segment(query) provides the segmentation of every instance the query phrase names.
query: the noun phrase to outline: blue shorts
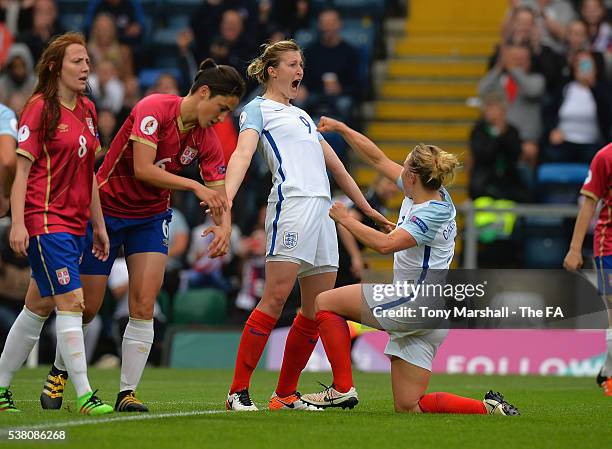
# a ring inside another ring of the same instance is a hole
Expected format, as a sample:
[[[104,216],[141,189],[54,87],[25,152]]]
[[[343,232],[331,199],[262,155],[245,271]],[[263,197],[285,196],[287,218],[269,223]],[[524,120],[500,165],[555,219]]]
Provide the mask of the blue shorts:
[[[64,294],[80,288],[81,284],[79,273],[79,263],[84,247],[84,237],[65,233],[53,233],[30,237],[28,251],[28,259],[31,266],[32,276],[35,280],[42,297],[46,297]]]
[[[600,256],[594,258],[597,275],[598,287],[599,293],[604,296],[612,296],[612,255],[608,255],[606,256]]]
[[[168,210],[160,214],[145,218],[121,218],[105,215],[104,218],[110,241],[110,249],[109,258],[104,262],[95,258],[91,252],[93,247],[93,230],[90,222],[88,225],[83,256],[80,268],[81,274],[90,275],[109,275],[118,253],[119,246],[123,245],[126,258],[131,255],[137,253],[155,252],[168,255],[169,226],[172,216],[172,211]]]

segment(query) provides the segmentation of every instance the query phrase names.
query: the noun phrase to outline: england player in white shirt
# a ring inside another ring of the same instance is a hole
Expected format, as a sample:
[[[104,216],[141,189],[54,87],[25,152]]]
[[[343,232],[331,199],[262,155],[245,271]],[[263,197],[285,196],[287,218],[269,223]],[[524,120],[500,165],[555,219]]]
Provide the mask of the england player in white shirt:
[[[304,63],[301,48],[293,41],[281,41],[265,47],[261,55],[250,64],[246,72],[264,86],[265,92],[245,106],[240,117],[240,133],[237,146],[228,164],[225,182],[228,199],[232,201],[244,177],[256,149],[260,149],[273,175],[273,186],[269,196],[265,225],[267,238],[265,283],[263,297],[246,322],[238,351],[234,376],[226,404],[227,410],[257,410],[250,397],[248,390],[252,373],[260,358],[268,338],[297,279],[300,283],[301,307],[288,335],[278,385],[269,402],[268,409],[312,409],[301,401],[297,388],[298,379],[310,356],[318,338],[317,324],[315,320],[314,302],[316,295],[334,287],[338,265],[338,252],[335,225],[328,215],[331,199],[327,169],[331,172],[337,184],[364,214],[383,226],[392,226],[385,218],[371,207],[330,146],[317,131],[309,114],[289,102],[298,96],[300,83],[304,74]]]
[[[427,327],[428,322],[392,313],[416,300],[409,295],[381,298],[362,293],[362,285],[356,284],[321,293],[315,300],[316,318],[322,340],[333,371],[333,384],[321,392],[303,395],[302,402],[321,407],[354,407],[359,401],[352,379],[350,351],[351,345],[347,319],[386,330],[391,338],[384,352],[391,357],[392,387],[396,411],[422,413],[453,413],[517,415],[518,411],[504,400],[502,395],[491,391],[486,394],[484,401],[476,400],[442,392],[425,394],[431,374],[433,357],[448,333],[446,328]],[[449,194],[443,186],[453,176],[459,162],[456,157],[432,145],[418,144],[408,155],[403,166],[392,161],[369,139],[340,122],[323,117],[319,124],[319,130],[339,132],[353,149],[368,163],[389,179],[396,181],[405,194],[397,228],[387,235],[364,225],[353,218],[343,204],[336,202],[330,211],[331,217],[346,228],[365,245],[383,254],[394,254],[394,281],[415,280],[418,284],[433,272],[434,278],[449,268],[454,252],[456,231],[455,208]]]

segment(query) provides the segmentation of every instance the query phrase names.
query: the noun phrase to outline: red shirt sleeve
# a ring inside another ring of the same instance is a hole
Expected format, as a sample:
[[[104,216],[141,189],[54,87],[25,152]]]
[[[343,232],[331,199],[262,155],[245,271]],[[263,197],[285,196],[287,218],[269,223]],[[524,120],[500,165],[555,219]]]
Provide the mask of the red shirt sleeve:
[[[223,185],[224,183],[226,168],[222,146],[215,131],[211,127],[201,131],[203,135],[200,141],[200,146],[198,149],[199,164],[201,177],[207,186]]]
[[[612,174],[608,172],[606,161],[604,155],[604,151],[599,151],[592,160],[587,177],[581,190],[581,194],[589,197],[596,201],[603,197],[606,191],[608,180]]]
[[[37,160],[41,155],[43,148],[43,143],[40,139],[41,127],[41,119],[44,103],[40,97],[31,101],[25,107],[20,120],[18,134],[17,154],[25,157],[29,159],[33,162]]]
[[[156,98],[156,95],[150,95],[136,104],[132,112],[133,118],[133,127],[131,132],[130,139],[137,142],[142,143],[156,149],[159,139],[160,124],[163,120],[164,112]]]

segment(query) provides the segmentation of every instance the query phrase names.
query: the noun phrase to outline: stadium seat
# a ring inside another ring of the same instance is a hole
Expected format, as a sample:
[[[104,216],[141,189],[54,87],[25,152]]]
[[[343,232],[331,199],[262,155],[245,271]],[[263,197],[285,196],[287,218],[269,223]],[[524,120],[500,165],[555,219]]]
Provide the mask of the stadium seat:
[[[225,294],[219,290],[215,289],[195,289],[177,293],[174,300],[173,307],[173,324],[201,324],[220,325],[225,323],[227,316],[227,303]]]
[[[547,203],[575,203],[579,193],[580,187],[583,183],[587,175],[589,167],[587,164],[569,163],[544,163],[538,168],[537,175],[537,194],[540,201]]]
[[[526,218],[522,227],[522,238],[524,258],[524,268],[553,269],[561,269],[564,257],[567,252],[571,235],[571,231],[565,226],[566,222],[563,218],[557,217],[534,217],[530,218]]]
[[[333,0],[333,6],[341,12],[343,17],[373,16],[379,18],[384,15],[385,5],[385,0]]]

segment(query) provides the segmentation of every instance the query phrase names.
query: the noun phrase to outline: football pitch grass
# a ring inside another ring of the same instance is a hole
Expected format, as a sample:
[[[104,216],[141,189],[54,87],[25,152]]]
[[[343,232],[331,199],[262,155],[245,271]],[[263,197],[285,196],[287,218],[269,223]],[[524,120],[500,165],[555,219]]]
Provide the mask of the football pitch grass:
[[[279,447],[292,448],[485,448],[498,447],[521,448],[606,448],[612,444],[612,398],[604,396],[592,378],[441,375],[433,375],[429,391],[446,391],[481,399],[488,389],[502,392],[523,414],[519,417],[507,417],[472,415],[409,415],[394,413],[388,374],[354,373],[360,398],[360,404],[353,410],[330,409],[321,412],[267,411],[267,401],[277,381],[277,372],[256,371],[251,386],[252,398],[263,412],[225,412],[224,402],[231,377],[231,370],[146,369],[138,395],[150,408],[150,414],[113,414],[100,417],[83,417],[74,412],[74,389],[69,382],[63,410],[57,411],[42,411],[38,399],[47,369],[22,369],[14,380],[12,389],[15,402],[23,413],[0,413],[0,447],[75,447],[96,449],[111,448],[267,448]],[[113,405],[117,391],[119,371],[90,369],[90,380],[102,399]],[[64,430],[67,438],[62,441],[8,441],[9,430]],[[329,382],[331,373],[303,373],[299,388],[305,393],[320,390],[317,381]]]

